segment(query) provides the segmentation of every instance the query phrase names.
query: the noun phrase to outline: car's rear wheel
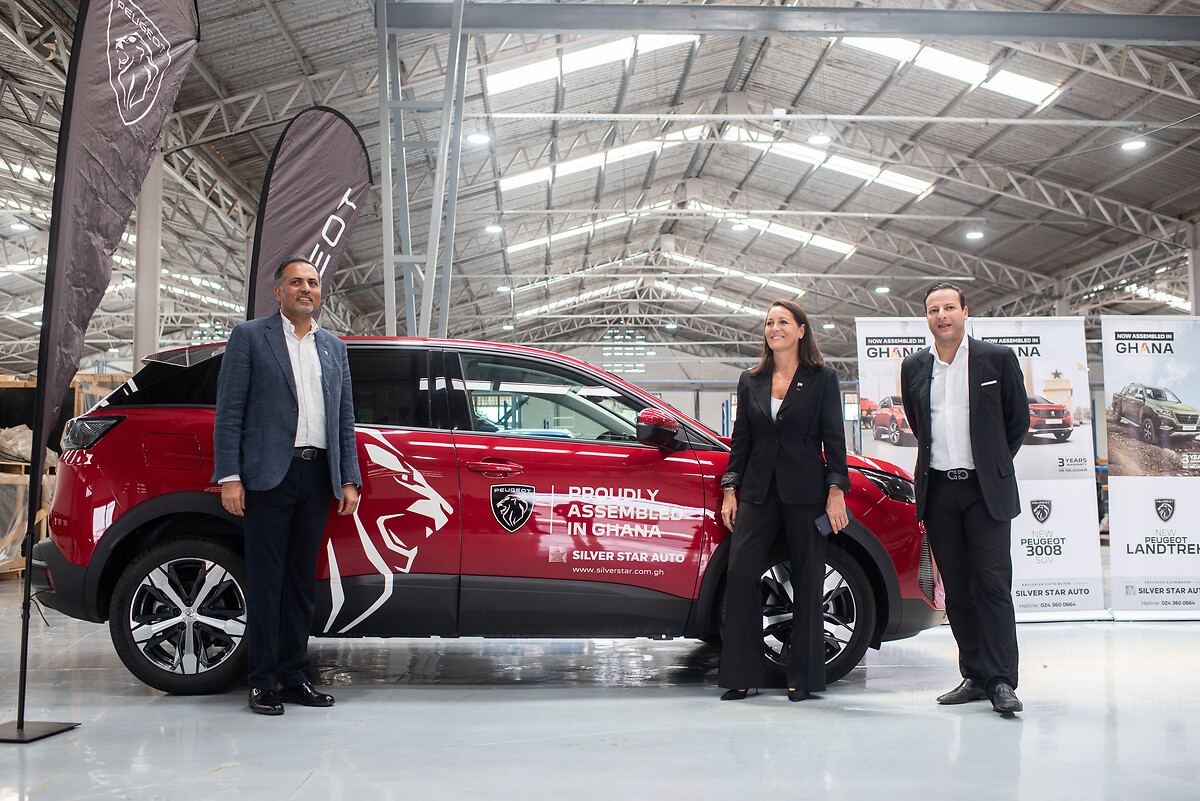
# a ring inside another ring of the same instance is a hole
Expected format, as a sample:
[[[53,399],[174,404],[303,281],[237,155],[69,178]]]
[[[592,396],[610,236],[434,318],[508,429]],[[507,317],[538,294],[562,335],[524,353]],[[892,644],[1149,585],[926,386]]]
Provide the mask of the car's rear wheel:
[[[246,621],[245,576],[242,556],[224,545],[203,538],[178,538],[158,544],[136,559],[118,580],[110,607],[110,634],[119,657],[135,677],[154,688],[177,695],[204,694],[223,691],[245,674],[246,657],[243,642]]]
[[[844,677],[861,661],[873,636],[877,614],[873,589],[863,569],[848,552],[831,541],[827,546],[823,602],[824,640],[827,682],[831,683]],[[790,561],[785,547],[773,552],[770,563],[761,578],[761,593],[763,600],[763,653],[769,675],[782,685],[786,680],[786,665],[792,627],[793,598]]]

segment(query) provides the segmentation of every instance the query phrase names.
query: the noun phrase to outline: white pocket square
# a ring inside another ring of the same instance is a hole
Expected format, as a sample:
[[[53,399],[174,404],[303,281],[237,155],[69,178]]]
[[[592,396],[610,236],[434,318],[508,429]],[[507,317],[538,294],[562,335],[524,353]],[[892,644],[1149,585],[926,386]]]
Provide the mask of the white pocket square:
[[[997,380],[989,380],[991,381],[987,381],[980,384],[981,387],[986,386],[993,385],[997,383]]]

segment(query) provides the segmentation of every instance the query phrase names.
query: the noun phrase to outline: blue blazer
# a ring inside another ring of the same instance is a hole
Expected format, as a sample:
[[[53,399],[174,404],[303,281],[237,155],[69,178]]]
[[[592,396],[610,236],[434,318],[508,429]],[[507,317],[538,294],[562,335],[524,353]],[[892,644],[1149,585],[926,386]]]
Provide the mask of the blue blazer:
[[[239,324],[231,332],[223,357],[218,385],[216,418],[214,428],[214,481],[237,474],[247,490],[264,491],[280,485],[293,459],[298,420],[298,404],[295,380],[288,354],[282,317],[278,313]],[[314,336],[321,366],[326,425],[326,451],[330,467],[332,495],[340,500],[343,484],[361,485],[355,440],[352,387],[345,342],[320,327]]]

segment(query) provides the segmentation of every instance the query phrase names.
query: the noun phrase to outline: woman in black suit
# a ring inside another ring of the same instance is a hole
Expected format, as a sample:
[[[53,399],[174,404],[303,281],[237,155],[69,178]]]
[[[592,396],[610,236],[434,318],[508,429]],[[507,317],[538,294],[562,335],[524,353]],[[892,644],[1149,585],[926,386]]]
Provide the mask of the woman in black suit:
[[[760,581],[771,548],[781,532],[787,537],[792,567],[793,618],[787,665],[788,699],[797,702],[825,689],[822,598],[825,569],[825,541],[813,523],[822,512],[828,512],[833,529],[838,532],[849,523],[843,495],[850,489],[838,381],[835,371],[826,365],[803,309],[793,301],[777,300],[766,314],[762,357],[758,365],[741,375],[737,391],[738,407],[727,474],[722,478],[724,523],[732,532],[719,686],[727,689],[721,700],[739,700],[765,682]]]

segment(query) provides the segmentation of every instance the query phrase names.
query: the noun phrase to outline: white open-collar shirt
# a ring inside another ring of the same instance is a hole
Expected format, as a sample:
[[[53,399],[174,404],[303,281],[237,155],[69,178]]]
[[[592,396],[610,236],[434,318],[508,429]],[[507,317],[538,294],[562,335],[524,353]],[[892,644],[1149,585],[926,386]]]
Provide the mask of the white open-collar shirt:
[[[969,381],[968,376],[969,339],[965,334],[951,363],[941,361],[935,345],[930,347],[934,360],[930,390],[931,420],[931,469],[946,471],[957,468],[975,469],[970,437]]]

